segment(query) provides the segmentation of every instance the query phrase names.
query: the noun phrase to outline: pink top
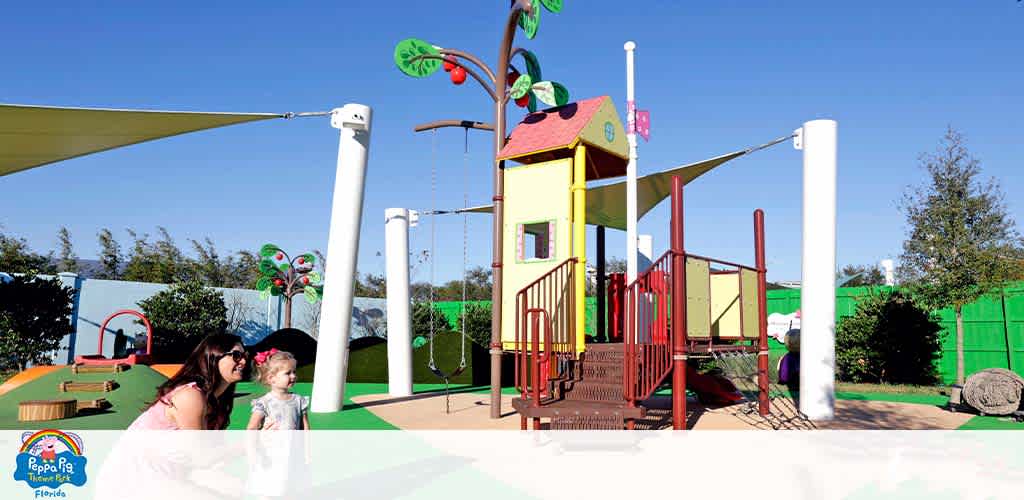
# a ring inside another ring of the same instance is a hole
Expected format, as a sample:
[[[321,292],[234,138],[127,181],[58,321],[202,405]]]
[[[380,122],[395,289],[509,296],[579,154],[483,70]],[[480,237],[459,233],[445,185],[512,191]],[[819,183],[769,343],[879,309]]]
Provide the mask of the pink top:
[[[143,413],[129,426],[128,430],[178,430],[179,428],[176,422],[166,416],[166,412],[167,408],[172,407],[171,398],[179,391],[185,388],[196,388],[196,383],[192,382],[178,387],[173,390],[160,399]]]

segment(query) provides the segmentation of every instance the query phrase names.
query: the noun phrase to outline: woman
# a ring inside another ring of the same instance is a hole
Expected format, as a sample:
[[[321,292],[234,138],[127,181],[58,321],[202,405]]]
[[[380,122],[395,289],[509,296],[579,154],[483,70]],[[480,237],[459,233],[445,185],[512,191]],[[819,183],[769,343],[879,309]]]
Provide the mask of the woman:
[[[227,428],[233,405],[235,384],[243,379],[247,365],[246,352],[239,336],[228,334],[214,334],[205,338],[194,350],[177,373],[157,389],[156,399],[143,414],[132,423],[128,430],[198,430],[203,429],[222,430]]]

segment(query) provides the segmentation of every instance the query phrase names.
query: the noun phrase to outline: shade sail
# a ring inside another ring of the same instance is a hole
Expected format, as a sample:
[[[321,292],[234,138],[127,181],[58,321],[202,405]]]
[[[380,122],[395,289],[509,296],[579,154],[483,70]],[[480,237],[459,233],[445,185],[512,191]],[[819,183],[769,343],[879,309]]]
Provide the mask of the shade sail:
[[[76,157],[151,140],[217,127],[274,118],[284,118],[284,114],[254,113],[211,113],[51,107],[0,104],[0,176]]]
[[[647,175],[637,178],[637,219],[641,218],[671,194],[672,176],[679,176],[685,185],[711,170],[733,159],[780,143],[794,137],[790,134],[762,145]],[[626,229],[626,179],[616,182],[587,188],[586,199],[586,223],[624,230]],[[455,213],[493,213],[493,205],[483,205],[451,211]]]

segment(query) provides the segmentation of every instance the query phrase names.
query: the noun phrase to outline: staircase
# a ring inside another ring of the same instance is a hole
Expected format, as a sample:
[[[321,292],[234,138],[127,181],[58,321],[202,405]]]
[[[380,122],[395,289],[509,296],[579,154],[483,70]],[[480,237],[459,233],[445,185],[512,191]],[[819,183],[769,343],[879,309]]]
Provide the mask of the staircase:
[[[535,401],[528,395],[513,400],[513,407],[521,416],[521,426],[525,431],[528,420],[532,420],[534,429],[540,429],[542,418],[550,419],[550,430],[576,430],[583,429],[622,430],[634,420],[644,418],[646,409],[641,406],[632,406],[625,400],[623,376],[623,344],[590,344],[578,360],[572,362],[563,375],[549,381],[547,396]]]

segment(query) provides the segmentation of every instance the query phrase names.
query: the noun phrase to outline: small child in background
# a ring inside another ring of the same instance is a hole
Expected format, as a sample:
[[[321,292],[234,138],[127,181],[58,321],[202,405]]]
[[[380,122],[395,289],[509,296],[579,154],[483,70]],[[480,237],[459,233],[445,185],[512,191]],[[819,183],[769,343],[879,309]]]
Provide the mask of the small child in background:
[[[269,430],[290,431],[309,430],[308,412],[309,398],[291,392],[296,380],[296,360],[292,354],[274,349],[259,353],[254,357],[257,380],[270,388],[268,393],[252,401],[252,414],[247,426],[248,430]],[[310,462],[307,432],[301,438],[294,432],[272,432],[252,435],[250,441],[252,456],[249,486],[250,493],[260,497],[281,497],[288,493],[293,495],[304,488],[308,474],[305,465]],[[257,439],[261,442],[255,445]]]

